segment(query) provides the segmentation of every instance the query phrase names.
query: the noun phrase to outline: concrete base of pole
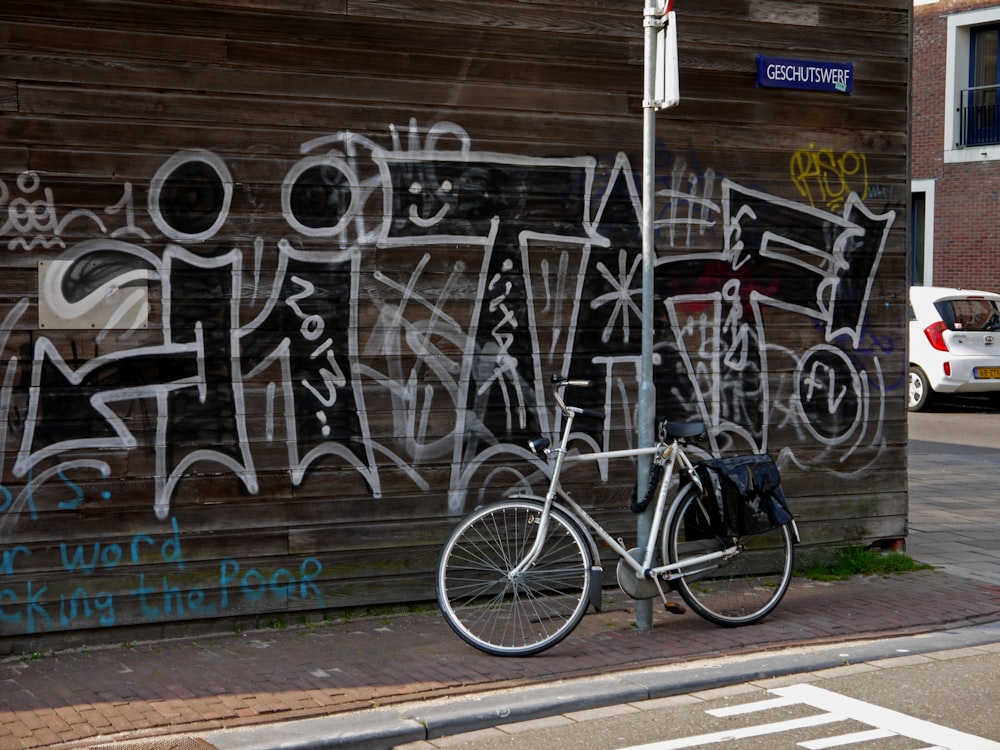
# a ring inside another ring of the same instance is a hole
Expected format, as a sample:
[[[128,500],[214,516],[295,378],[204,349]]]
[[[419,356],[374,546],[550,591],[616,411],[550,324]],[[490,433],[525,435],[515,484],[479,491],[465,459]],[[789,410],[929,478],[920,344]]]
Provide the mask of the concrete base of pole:
[[[638,600],[636,603],[636,624],[638,629],[643,630],[650,630],[653,626],[653,610],[652,608],[653,600]]]

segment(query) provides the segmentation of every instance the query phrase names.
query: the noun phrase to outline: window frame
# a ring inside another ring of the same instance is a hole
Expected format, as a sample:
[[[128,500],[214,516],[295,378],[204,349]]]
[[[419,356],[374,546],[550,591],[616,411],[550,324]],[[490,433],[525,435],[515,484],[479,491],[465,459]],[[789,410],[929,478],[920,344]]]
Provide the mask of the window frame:
[[[1000,23],[970,26],[970,66],[968,85],[969,94],[963,104],[970,109],[964,131],[967,148],[971,140],[977,141],[974,145],[995,145],[1000,142],[1000,124],[998,118],[997,90],[1000,85],[1000,62],[997,58],[998,41],[1000,41]],[[981,65],[980,56],[984,49],[987,56],[986,65]],[[973,124],[972,119],[984,120],[980,127]],[[981,113],[975,116],[971,111],[973,107]],[[982,72],[982,79],[976,78]]]
[[[948,15],[947,26],[944,134],[944,163],[955,163],[990,160],[1000,160],[1000,143],[994,144],[963,146],[958,145],[961,126],[960,110],[962,90],[969,87],[971,60],[972,27],[1000,24],[1000,6]]]
[[[934,258],[934,238],[935,196],[936,179],[912,179],[911,184],[911,207],[912,205],[912,193],[922,193],[924,197],[924,213],[919,219],[923,221],[924,241],[922,258],[923,278],[918,282],[912,278],[912,266],[914,262],[912,255],[917,250],[911,243],[908,270],[911,286],[933,286]],[[911,216],[911,220],[917,220],[917,216]]]

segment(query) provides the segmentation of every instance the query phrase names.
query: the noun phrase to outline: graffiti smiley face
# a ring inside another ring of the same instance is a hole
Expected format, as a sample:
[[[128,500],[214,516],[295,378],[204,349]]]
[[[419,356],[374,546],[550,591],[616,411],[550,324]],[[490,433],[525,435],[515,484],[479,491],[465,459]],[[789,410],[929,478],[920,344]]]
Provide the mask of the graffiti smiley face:
[[[429,228],[434,226],[442,220],[448,212],[451,206],[450,195],[453,189],[452,183],[448,180],[443,180],[434,192],[427,189],[417,180],[410,184],[409,193],[417,198],[418,202],[410,203],[408,217],[410,222],[421,228]],[[440,207],[428,217],[423,216],[423,212],[432,212],[435,205]]]
[[[503,173],[486,165],[433,159],[424,161],[393,165],[393,223],[397,231],[419,235],[425,233],[455,236],[485,236],[489,234],[491,223],[498,215],[505,212],[504,204],[497,196],[505,194],[508,182]]]

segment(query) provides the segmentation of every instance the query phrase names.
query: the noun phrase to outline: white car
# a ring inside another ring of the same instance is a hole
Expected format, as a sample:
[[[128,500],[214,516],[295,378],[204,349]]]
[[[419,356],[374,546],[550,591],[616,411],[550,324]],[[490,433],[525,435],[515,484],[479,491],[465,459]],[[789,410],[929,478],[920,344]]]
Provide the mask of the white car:
[[[910,287],[908,409],[912,411],[923,409],[937,394],[991,394],[993,398],[1000,398],[1000,294],[982,291],[939,287]]]

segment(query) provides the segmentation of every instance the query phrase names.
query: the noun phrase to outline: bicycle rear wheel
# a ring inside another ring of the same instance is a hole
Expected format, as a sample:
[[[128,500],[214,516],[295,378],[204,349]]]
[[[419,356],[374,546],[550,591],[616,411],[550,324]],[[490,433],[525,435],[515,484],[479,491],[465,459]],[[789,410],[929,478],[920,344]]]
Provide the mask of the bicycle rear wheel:
[[[464,519],[453,531],[443,548],[438,561],[436,579],[438,601],[449,625],[467,643],[487,653],[503,656],[524,656],[540,652],[558,643],[578,624],[588,606],[591,571],[591,556],[587,542],[577,523],[561,511],[552,508],[543,547],[535,564],[515,577],[511,571],[531,549],[537,533],[543,507],[540,502],[527,499],[511,499],[480,508]]]
[[[794,547],[788,524],[763,533],[734,540],[720,538],[714,534],[701,502],[701,495],[694,486],[687,486],[677,501],[677,508],[663,539],[663,555],[671,563],[722,550],[735,545],[740,551],[729,558],[681,569],[686,575],[675,582],[676,588],[686,602],[697,614],[714,623],[725,626],[742,626],[760,621],[774,609],[786,592],[793,573]]]

